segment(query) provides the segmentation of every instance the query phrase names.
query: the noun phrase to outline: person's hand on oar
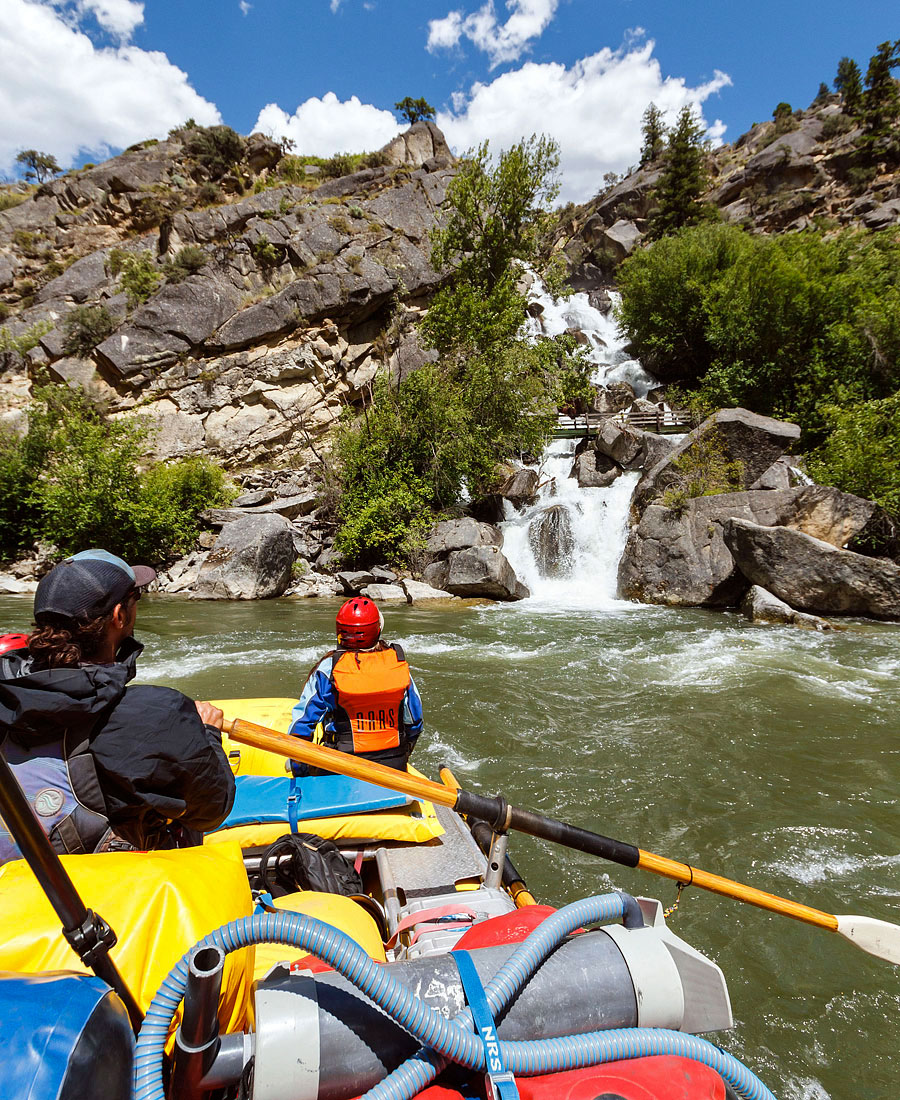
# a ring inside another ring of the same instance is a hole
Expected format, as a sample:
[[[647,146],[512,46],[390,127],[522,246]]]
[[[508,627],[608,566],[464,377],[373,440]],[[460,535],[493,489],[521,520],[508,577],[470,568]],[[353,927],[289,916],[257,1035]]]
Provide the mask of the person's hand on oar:
[[[482,819],[501,831],[513,829],[634,868],[638,867],[682,883],[692,885],[835,932],[868,953],[900,966],[900,926],[879,919],[853,915],[833,915],[681,863],[564,822],[510,806],[502,797],[486,797],[411,775],[322,746],[318,746],[240,719],[226,720],[223,727],[233,740],[286,756],[291,759],[450,807],[461,814]]]

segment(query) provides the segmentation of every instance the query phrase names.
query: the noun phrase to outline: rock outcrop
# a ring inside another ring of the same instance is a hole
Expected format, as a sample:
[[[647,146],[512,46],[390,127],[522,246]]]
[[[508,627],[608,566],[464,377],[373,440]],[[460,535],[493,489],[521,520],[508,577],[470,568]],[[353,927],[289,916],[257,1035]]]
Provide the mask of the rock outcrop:
[[[856,615],[896,621],[900,619],[900,567],[893,562],[867,557],[837,548],[831,544],[791,528],[767,526],[732,517],[724,525],[724,540],[742,573],[750,583],[761,586],[794,608],[817,614]]]
[[[261,599],[282,596],[289,586],[295,554],[291,524],[282,516],[275,514],[249,516],[226,524],[204,562],[190,593],[197,599]]]
[[[649,502],[662,496],[666,489],[678,484],[682,476],[675,463],[682,458],[689,460],[693,450],[702,447],[712,433],[724,458],[740,477],[743,488],[748,489],[785,451],[799,440],[800,428],[796,425],[753,413],[745,409],[736,408],[719,410],[686,436],[673,450],[645,472],[635,491],[633,505],[639,510]]]
[[[792,625],[805,629],[824,631],[833,629],[832,624],[822,617],[810,615],[796,610],[758,585],[751,585],[740,606],[741,613],[752,622],[759,623]]]
[[[748,589],[748,580],[737,568],[723,537],[723,525],[734,516],[769,525],[778,524],[794,499],[795,490],[773,491],[760,490],[700,497],[690,500],[682,512],[652,504],[644,510],[639,523],[631,529],[618,570],[619,593],[623,598],[675,606],[729,607],[737,604]]]

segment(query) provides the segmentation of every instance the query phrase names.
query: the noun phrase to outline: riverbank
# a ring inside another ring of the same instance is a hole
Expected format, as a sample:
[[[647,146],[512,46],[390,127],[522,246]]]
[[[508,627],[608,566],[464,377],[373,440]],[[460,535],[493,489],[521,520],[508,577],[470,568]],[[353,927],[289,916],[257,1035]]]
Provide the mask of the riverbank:
[[[414,762],[430,776],[446,761],[466,787],[504,794],[518,803],[832,912],[857,912],[896,922],[900,908],[896,819],[900,756],[896,750],[896,716],[900,709],[900,626],[848,619],[849,631],[827,634],[752,626],[735,613],[612,604],[603,609],[559,608],[534,600],[488,607],[386,607],[387,636],[404,644],[423,695],[427,728]],[[765,1080],[781,1100],[887,1100],[896,1094],[896,1020],[900,1007],[900,971],[827,933],[690,889],[671,919],[674,930],[718,962],[728,979],[737,1026],[721,1041]],[[147,645],[139,679],[176,686],[196,697],[295,696],[314,661],[331,645],[337,600],[204,603],[150,595],[140,603],[137,635]],[[616,886],[673,902],[674,884],[518,836],[512,839],[511,854],[537,894],[560,902]],[[28,627],[30,599],[0,597],[0,620],[9,631]]]

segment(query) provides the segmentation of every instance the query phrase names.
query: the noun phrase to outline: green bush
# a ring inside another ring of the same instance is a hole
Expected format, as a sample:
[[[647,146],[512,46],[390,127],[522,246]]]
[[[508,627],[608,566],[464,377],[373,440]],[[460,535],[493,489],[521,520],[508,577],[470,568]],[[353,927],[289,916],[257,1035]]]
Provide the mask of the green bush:
[[[42,321],[34,324],[17,337],[13,337],[7,328],[0,329],[0,351],[14,351],[21,355],[25,355],[29,351],[36,347],[42,337],[53,329],[53,323],[49,321]]]
[[[265,273],[270,272],[281,263],[281,251],[268,239],[261,236],[254,241],[251,247],[251,252],[259,268]]]
[[[383,376],[376,385],[373,404],[357,419],[348,411],[337,432],[335,454],[340,493],[336,507],[338,550],[348,559],[363,563],[377,558],[406,563],[422,549],[423,536],[438,515],[458,512],[466,497],[477,499],[496,490],[504,462],[523,453],[539,454],[556,419],[557,405],[587,399],[589,368],[571,336],[531,343],[518,338],[526,313],[526,300],[517,290],[518,260],[542,266],[541,232],[547,221],[539,202],[554,198],[558,150],[551,140],[534,137],[504,152],[492,167],[486,143],[466,160],[448,190],[445,224],[432,235],[432,264],[451,269],[449,282],[432,301],[423,332],[441,358],[425,364],[395,385]],[[382,354],[388,354],[393,340],[385,333]]]
[[[334,155],[326,160],[321,167],[324,175],[330,178],[339,178],[350,174],[357,170],[358,159],[350,154],[340,153]]]
[[[66,316],[64,324],[65,332],[63,350],[66,355],[82,358],[87,358],[95,348],[112,334],[117,326],[117,322],[103,305],[85,305],[76,307]]]
[[[30,194],[23,194],[19,192],[7,191],[0,191],[0,212],[11,209],[21,204],[31,197]]]
[[[900,246],[897,233],[848,231],[829,237],[810,231],[773,238],[750,235],[734,227],[710,224],[689,228],[630,257],[618,270],[622,299],[618,320],[634,355],[662,379],[698,389],[714,407],[743,405],[761,413],[797,420],[806,432],[805,445],[820,443],[828,430],[821,407],[830,403],[845,404],[889,396],[900,386]]]
[[[900,392],[889,397],[845,407],[829,407],[826,412],[831,433],[823,444],[808,456],[808,471],[817,483],[835,486],[843,491],[876,501],[893,516],[900,517],[900,464],[897,457],[900,452]]]
[[[743,487],[743,464],[739,461],[728,461],[720,432],[712,425],[700,434],[689,449],[672,461],[671,466],[675,479],[662,494],[662,504],[681,514],[690,500],[695,498],[737,491]]]
[[[202,207],[216,204],[223,201],[224,195],[220,188],[213,183],[209,182],[204,182],[198,190],[197,199],[197,204]]]
[[[855,127],[854,120],[843,113],[838,113],[826,117],[823,122],[822,129],[822,136],[826,141],[847,133]]]
[[[186,152],[207,170],[213,179],[221,178],[243,158],[245,145],[244,140],[231,128],[224,125],[219,125],[207,128],[195,126],[184,133]]]
[[[165,265],[163,271],[166,278],[171,282],[179,282],[202,269],[209,260],[207,253],[197,245],[187,245],[178,252],[173,259]]]
[[[130,308],[134,308],[138,305],[148,300],[157,289],[162,279],[162,274],[156,267],[150,251],[132,252],[114,247],[109,254],[108,263],[110,274],[114,276],[121,275],[121,284],[127,295]]]
[[[173,553],[188,549],[197,532],[197,513],[202,509],[227,503],[233,495],[226,484],[223,472],[206,459],[191,459],[141,470],[150,429],[138,419],[109,418],[80,390],[48,385],[37,388],[29,414],[29,428],[26,436],[0,435],[0,557],[15,557],[39,538],[57,545],[63,555],[100,545],[127,558],[160,563]]]

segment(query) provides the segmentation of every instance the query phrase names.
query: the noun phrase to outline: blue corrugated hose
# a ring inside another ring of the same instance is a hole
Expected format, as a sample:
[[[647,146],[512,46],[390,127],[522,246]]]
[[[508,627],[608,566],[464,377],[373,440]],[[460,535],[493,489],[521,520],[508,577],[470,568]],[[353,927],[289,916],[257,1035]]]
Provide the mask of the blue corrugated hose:
[[[451,1021],[436,1013],[392,976],[388,967],[375,963],[360,946],[340,931],[314,918],[284,911],[245,918],[227,924],[203,939],[196,947],[216,945],[228,953],[256,943],[274,942],[309,952],[343,975],[425,1047],[365,1095],[373,1100],[407,1100],[430,1083],[447,1061],[484,1073],[484,1047],[472,1030],[467,1009]],[[745,1100],[776,1100],[763,1083],[744,1065],[706,1040],[670,1030],[637,1028],[597,1032],[555,1039],[501,1043],[506,1064],[514,1074],[525,1076],[550,1073],[628,1058],[671,1053],[699,1061],[715,1069]],[[528,981],[538,966],[566,935],[584,925],[621,918],[627,904],[624,896],[617,893],[577,901],[551,915],[520,944],[484,990],[495,1016]],[[134,1068],[134,1100],[165,1100],[162,1066],[166,1036],[187,984],[188,962],[194,947],[173,968],[150,1003],[137,1044]]]

